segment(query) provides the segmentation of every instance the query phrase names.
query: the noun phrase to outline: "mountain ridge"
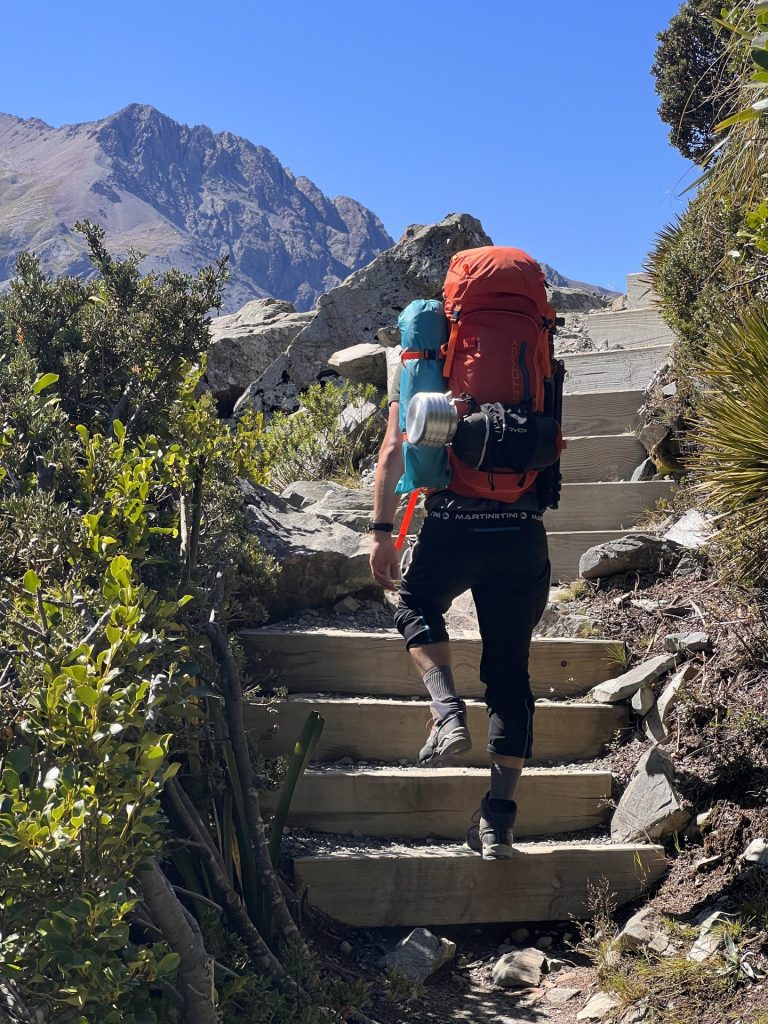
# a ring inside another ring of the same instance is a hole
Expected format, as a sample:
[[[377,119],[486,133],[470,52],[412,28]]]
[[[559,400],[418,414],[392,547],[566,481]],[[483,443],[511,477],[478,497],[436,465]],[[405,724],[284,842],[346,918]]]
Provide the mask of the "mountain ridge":
[[[394,243],[375,214],[350,197],[327,198],[307,176],[294,176],[269,149],[226,131],[217,133],[203,125],[184,126],[149,105],[132,104],[103,119],[54,128],[39,119],[0,114],[0,284],[11,276],[17,251],[30,247],[39,253],[45,270],[56,273],[83,273],[89,270],[79,238],[70,229],[76,220],[88,218],[101,223],[115,252],[135,248],[147,254],[146,270],[163,270],[173,266],[192,271],[226,253],[230,258],[231,277],[228,283],[225,309],[236,309],[255,297],[283,297],[302,309],[310,308],[319,296]]]
[[[227,254],[231,269],[222,312],[232,312],[255,298],[272,297],[289,301],[299,310],[311,309],[318,298],[394,244],[378,216],[349,196],[329,197],[306,175],[296,175],[269,149],[228,131],[215,132],[207,126],[181,124],[148,104],[133,103],[100,120],[53,126],[40,119],[0,113],[0,288],[8,285],[19,250],[32,249],[39,255],[44,271],[55,274],[87,274],[92,271],[80,236],[71,229],[76,221],[90,218],[104,226],[110,248],[120,254],[132,248],[146,254],[145,271],[162,271],[174,267],[190,272]],[[548,282],[555,287],[575,287],[610,296],[608,289],[576,282],[542,263]]]

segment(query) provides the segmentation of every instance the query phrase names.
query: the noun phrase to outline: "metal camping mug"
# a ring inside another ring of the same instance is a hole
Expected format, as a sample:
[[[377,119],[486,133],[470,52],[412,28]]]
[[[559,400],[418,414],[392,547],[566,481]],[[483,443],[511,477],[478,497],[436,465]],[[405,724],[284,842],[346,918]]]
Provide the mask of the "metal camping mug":
[[[409,443],[418,446],[437,448],[450,443],[455,436],[459,421],[459,414],[451,392],[443,393],[420,392],[412,396],[409,402],[406,417],[406,432]]]

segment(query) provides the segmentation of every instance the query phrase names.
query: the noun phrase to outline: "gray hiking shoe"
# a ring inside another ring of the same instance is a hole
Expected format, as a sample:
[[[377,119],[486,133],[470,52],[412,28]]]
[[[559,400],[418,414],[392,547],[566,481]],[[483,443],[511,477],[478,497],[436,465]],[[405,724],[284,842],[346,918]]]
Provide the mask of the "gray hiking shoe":
[[[480,807],[473,816],[473,822],[466,835],[467,845],[476,852],[480,853],[484,860],[500,860],[511,859],[513,855],[513,828],[517,814],[517,804],[513,801],[497,801],[491,799],[488,792],[483,798]],[[511,810],[498,810],[498,803],[506,804]]]
[[[466,706],[462,700],[460,709],[452,710],[443,717],[430,723],[430,732],[426,742],[419,752],[417,760],[420,766],[435,766],[457,754],[465,752],[471,749],[471,738],[466,725]]]

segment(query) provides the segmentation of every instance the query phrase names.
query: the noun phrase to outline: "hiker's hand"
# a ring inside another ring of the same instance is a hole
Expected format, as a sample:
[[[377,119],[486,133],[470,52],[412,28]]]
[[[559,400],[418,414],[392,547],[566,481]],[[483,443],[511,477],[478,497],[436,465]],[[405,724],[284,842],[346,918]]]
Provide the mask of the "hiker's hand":
[[[394,539],[390,534],[374,531],[371,535],[371,547],[369,563],[373,577],[383,588],[390,590],[395,590],[400,577],[399,568],[399,558]]]

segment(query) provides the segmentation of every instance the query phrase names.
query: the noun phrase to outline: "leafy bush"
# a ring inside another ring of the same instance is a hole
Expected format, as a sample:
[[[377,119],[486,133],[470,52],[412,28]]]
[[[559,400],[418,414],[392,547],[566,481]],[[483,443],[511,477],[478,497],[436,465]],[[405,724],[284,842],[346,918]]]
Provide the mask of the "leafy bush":
[[[239,477],[263,484],[271,467],[301,466],[302,473],[349,470],[368,449],[377,428],[369,424],[345,433],[335,419],[347,403],[372,396],[368,389],[311,390],[303,417],[278,422],[267,432],[260,417],[244,417],[233,430],[218,420],[211,396],[199,392],[210,307],[218,306],[225,268],[142,277],[137,254],[119,262],[107,254],[99,229],[83,224],[97,274],[92,280],[46,280],[34,257],[23,254],[9,293],[0,304],[0,711],[0,1020],[70,1024],[204,1024],[241,1020],[314,1023],[344,1019],[367,999],[366,985],[321,978],[288,908],[276,870],[279,827],[270,846],[259,808],[257,771],[264,765],[243,727],[239,660],[223,629],[243,619],[258,624],[275,567],[246,532]]]
[[[377,402],[376,389],[371,385],[355,385],[345,381],[340,387],[332,383],[311,385],[302,396],[302,406],[296,413],[277,413],[271,421],[262,442],[263,465],[271,487],[278,491],[297,480],[337,479],[345,483],[353,483],[362,460],[377,450],[384,432],[386,420],[382,415],[367,416],[365,406]]]

